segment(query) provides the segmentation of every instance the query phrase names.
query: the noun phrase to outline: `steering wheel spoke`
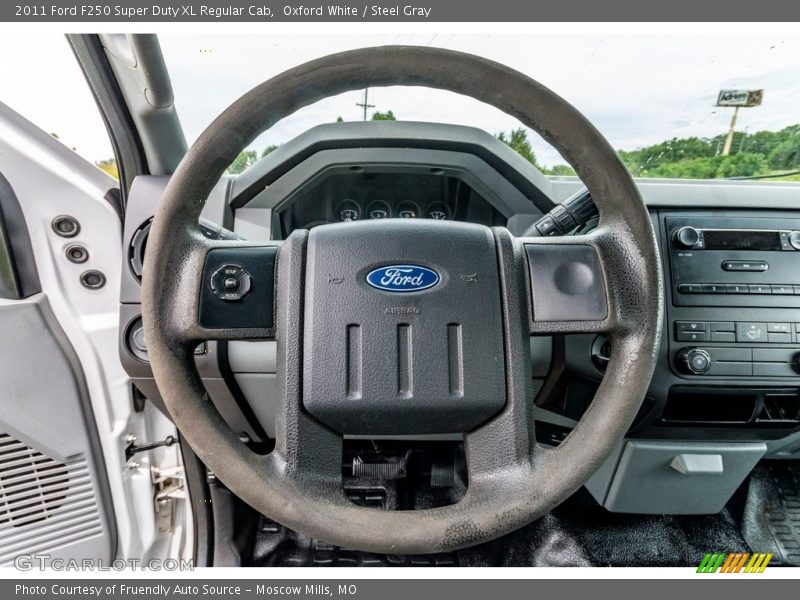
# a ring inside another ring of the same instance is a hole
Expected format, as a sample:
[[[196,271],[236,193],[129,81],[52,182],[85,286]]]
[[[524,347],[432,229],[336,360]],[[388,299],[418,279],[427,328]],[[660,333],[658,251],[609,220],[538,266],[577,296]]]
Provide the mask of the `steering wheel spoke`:
[[[256,245],[240,241],[227,241],[210,244],[205,255],[201,280],[199,284],[199,296],[197,312],[197,323],[201,333],[209,339],[269,339],[275,336],[275,278],[278,249],[278,243]]]
[[[185,249],[180,267],[173,270],[174,275],[162,275],[157,290],[164,292],[176,290],[177,301],[170,302],[172,337],[175,342],[190,344],[207,340],[274,339],[275,321],[275,269],[279,243],[255,243],[242,240],[210,240],[194,229],[175,234],[185,236]]]
[[[601,233],[568,237],[520,238],[524,247],[528,265],[531,305],[530,331],[532,335],[546,335],[614,332],[619,323],[615,309],[615,297],[608,292],[614,288],[615,271],[608,270],[601,241],[606,238]]]

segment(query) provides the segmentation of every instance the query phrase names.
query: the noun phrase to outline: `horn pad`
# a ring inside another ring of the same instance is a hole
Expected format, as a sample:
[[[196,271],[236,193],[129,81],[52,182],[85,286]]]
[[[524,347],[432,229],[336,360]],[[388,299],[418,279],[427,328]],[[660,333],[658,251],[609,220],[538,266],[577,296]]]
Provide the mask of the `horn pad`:
[[[489,227],[464,223],[394,219],[375,222],[366,221],[319,226],[310,231],[307,243],[303,343],[303,402],[307,411],[332,429],[344,434],[383,435],[467,432],[500,411],[506,402],[506,389],[501,292],[495,239]]]

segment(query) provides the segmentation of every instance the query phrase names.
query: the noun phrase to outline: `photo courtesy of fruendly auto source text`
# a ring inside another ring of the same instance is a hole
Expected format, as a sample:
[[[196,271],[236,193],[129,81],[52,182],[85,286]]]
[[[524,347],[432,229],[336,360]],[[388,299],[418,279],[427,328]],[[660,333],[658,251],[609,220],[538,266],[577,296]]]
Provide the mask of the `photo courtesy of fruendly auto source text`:
[[[776,0],[560,0],[9,0],[0,4],[0,596],[12,600],[415,600],[614,596],[652,600],[794,598],[800,574],[800,4]]]

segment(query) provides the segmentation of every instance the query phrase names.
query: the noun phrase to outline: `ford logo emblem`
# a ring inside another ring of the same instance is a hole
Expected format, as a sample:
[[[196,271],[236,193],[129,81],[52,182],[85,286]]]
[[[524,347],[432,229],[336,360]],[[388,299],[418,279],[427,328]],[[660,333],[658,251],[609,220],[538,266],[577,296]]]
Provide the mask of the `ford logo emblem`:
[[[438,273],[428,268],[412,265],[390,265],[373,270],[367,274],[366,280],[369,285],[380,290],[399,293],[419,291],[430,288],[437,284],[440,280]]]

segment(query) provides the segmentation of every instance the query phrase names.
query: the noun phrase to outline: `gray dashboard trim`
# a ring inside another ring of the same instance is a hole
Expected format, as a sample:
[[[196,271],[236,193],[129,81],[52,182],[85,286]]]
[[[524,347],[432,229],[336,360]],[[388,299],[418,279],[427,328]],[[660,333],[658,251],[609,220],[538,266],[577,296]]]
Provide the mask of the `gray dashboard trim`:
[[[293,168],[318,152],[333,149],[402,148],[416,150],[438,150],[473,154],[486,162],[525,196],[529,198],[540,211],[546,212],[553,207],[549,180],[530,163],[492,135],[477,128],[437,123],[423,123],[403,121],[327,123],[314,127],[279,148],[234,179],[230,202],[235,209],[243,206],[264,189]]]
[[[750,210],[800,210],[800,183],[786,182],[768,182],[732,180],[693,180],[636,178],[635,182],[649,208],[679,208],[716,209],[734,208]],[[561,203],[577,191],[586,188],[579,178],[558,176],[550,179],[553,197],[557,203]]]
[[[346,173],[353,165],[367,172],[382,172],[388,170],[393,172],[430,173],[430,169],[441,170],[441,175],[454,177],[463,181],[484,198],[507,219],[516,214],[531,214],[540,215],[541,211],[521,192],[482,159],[474,155],[461,152],[422,149],[368,148],[326,150],[320,151],[297,165],[252,199],[244,208],[248,209],[265,208],[282,208],[292,203],[294,196],[331,173]]]

